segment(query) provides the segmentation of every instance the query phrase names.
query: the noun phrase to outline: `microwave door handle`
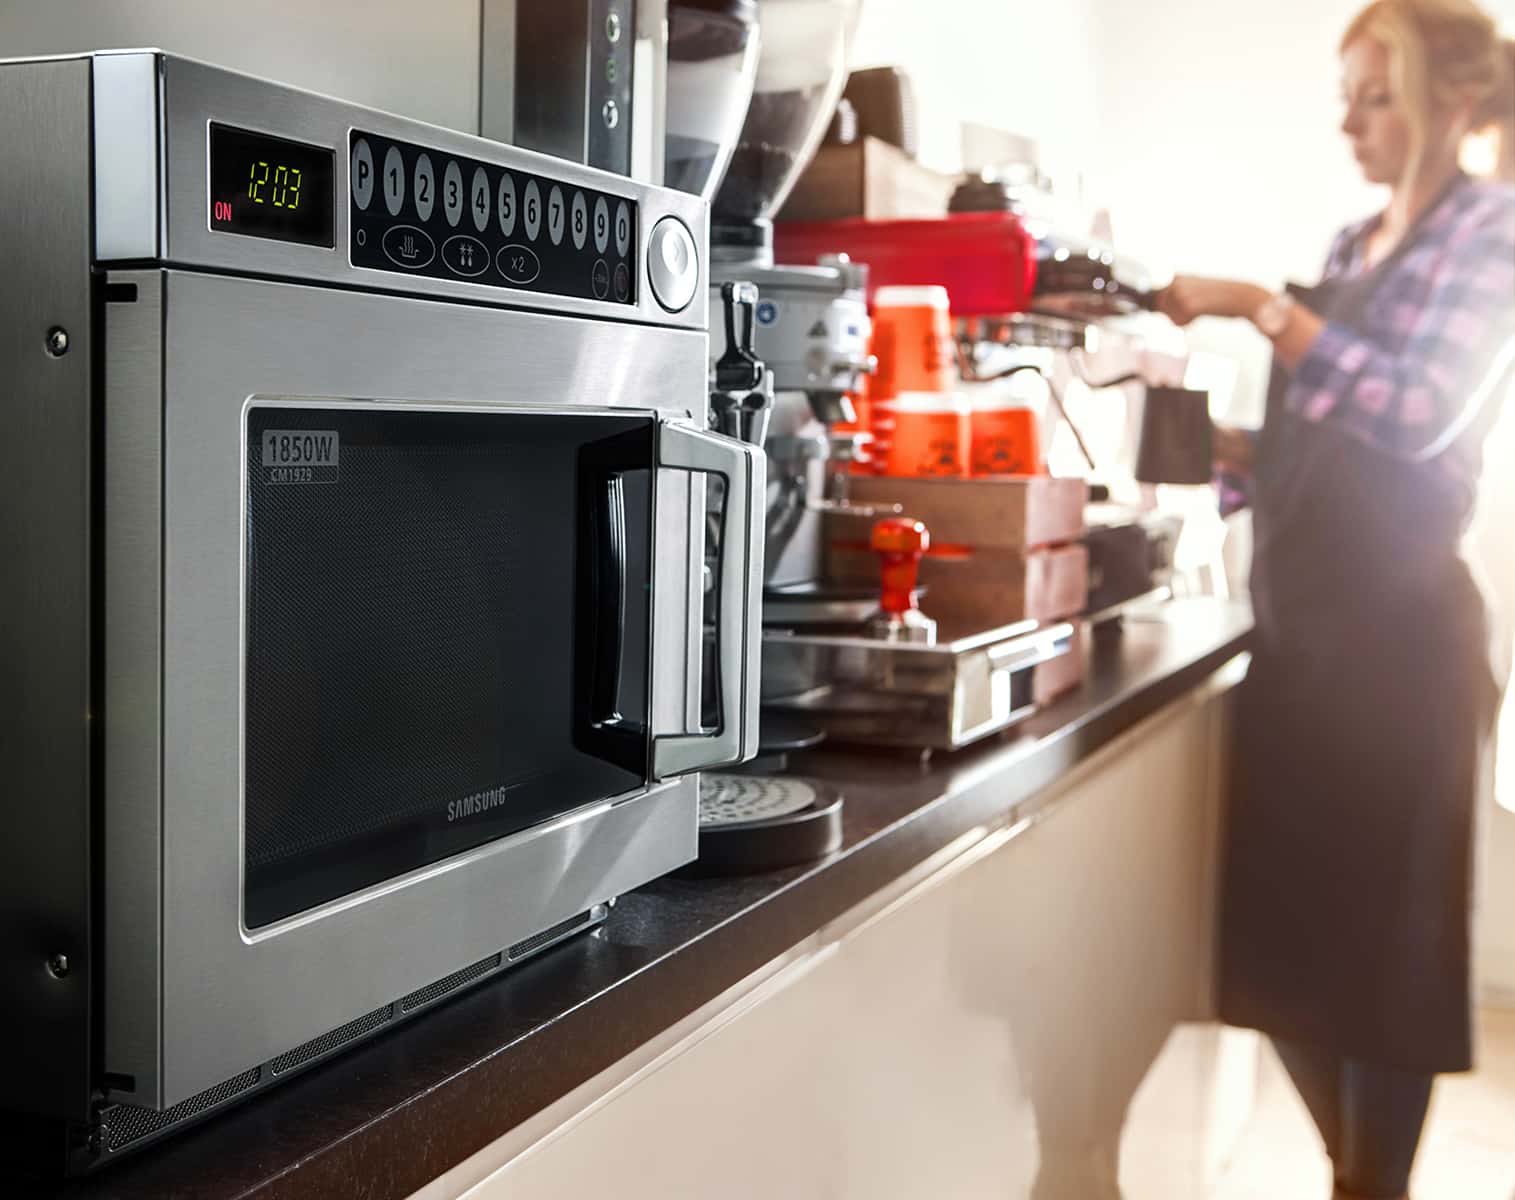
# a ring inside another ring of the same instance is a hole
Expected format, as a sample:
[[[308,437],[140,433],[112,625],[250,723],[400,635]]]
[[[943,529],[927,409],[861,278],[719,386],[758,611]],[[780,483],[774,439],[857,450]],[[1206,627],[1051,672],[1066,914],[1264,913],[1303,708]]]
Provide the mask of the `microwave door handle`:
[[[596,492],[595,536],[596,572],[596,649],[591,701],[592,719],[597,723],[617,721],[626,625],[626,534],[623,477],[619,474],[609,474],[600,480]]]
[[[719,544],[716,645],[720,699],[719,722],[714,731],[657,737],[653,743],[653,773],[658,779],[738,763],[757,753],[763,559],[762,515],[766,480],[766,461],[760,448],[727,437],[666,423],[659,428],[659,467],[720,475],[725,481]],[[691,553],[703,553],[697,544]]]
[[[647,770],[647,728],[639,721],[628,719],[620,711],[625,656],[630,633],[627,624],[628,550],[625,469],[647,469],[647,447],[642,443],[640,465],[626,461],[621,447],[594,446],[580,466],[580,587],[577,618],[582,655],[576,654],[574,693],[574,743],[581,751],[639,774]]]

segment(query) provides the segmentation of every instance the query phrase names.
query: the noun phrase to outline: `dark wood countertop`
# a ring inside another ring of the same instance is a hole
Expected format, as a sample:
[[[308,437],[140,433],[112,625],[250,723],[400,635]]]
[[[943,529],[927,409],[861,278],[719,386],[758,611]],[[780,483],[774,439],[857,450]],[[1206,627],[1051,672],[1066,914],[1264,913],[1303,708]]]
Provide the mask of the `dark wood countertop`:
[[[1186,599],[1127,622],[1118,636],[1097,639],[1085,687],[1001,737],[927,764],[893,753],[815,751],[800,758],[794,770],[836,783],[846,796],[843,847],[820,863],[738,879],[664,878],[623,897],[605,924],[375,1040],[191,1130],[61,1190],[63,1196],[139,1200],[186,1198],[401,1200],[660,1033],[961,836],[1008,819],[1099,747],[1190,690],[1245,649],[1252,621],[1245,605]]]

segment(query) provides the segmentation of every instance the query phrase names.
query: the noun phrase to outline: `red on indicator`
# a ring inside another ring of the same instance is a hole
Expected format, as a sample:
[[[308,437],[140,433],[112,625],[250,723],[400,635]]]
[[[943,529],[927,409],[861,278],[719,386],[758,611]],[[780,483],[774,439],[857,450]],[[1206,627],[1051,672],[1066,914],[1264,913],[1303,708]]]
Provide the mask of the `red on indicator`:
[[[232,218],[232,207],[229,202],[219,201],[215,201],[213,209],[214,220],[218,221],[230,221]]]

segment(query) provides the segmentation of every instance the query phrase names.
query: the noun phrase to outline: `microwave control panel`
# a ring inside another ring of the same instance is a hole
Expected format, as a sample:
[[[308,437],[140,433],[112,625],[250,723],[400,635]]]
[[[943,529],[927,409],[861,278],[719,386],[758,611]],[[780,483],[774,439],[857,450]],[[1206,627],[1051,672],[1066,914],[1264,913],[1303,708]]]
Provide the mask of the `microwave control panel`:
[[[354,129],[350,136],[350,261],[357,267],[632,305],[637,303],[637,202],[616,195]]]

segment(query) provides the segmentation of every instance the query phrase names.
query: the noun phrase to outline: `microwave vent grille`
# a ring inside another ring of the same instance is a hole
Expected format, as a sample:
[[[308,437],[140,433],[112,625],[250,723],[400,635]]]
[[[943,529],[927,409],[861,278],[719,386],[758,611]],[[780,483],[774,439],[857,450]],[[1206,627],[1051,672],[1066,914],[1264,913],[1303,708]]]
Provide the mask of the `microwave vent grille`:
[[[390,1003],[309,1041],[273,1059],[270,1065],[272,1073],[276,1076],[302,1066],[327,1053],[335,1050],[353,1039],[364,1036],[390,1021],[394,1014],[395,1005]]]
[[[498,952],[491,956],[453,973],[403,997],[400,1003],[401,1013],[407,1013],[431,1003],[452,991],[473,982],[499,967],[504,956]]]
[[[113,1153],[145,1136],[216,1107],[259,1082],[263,1068],[256,1067],[201,1092],[163,1111],[126,1104],[110,1105],[101,1112],[100,1121],[105,1128],[108,1148]]]
[[[603,913],[603,909],[593,909],[569,918],[552,926],[541,932],[509,947],[506,953],[509,960],[513,962],[525,957],[557,941],[562,939],[594,922],[597,913]]]

